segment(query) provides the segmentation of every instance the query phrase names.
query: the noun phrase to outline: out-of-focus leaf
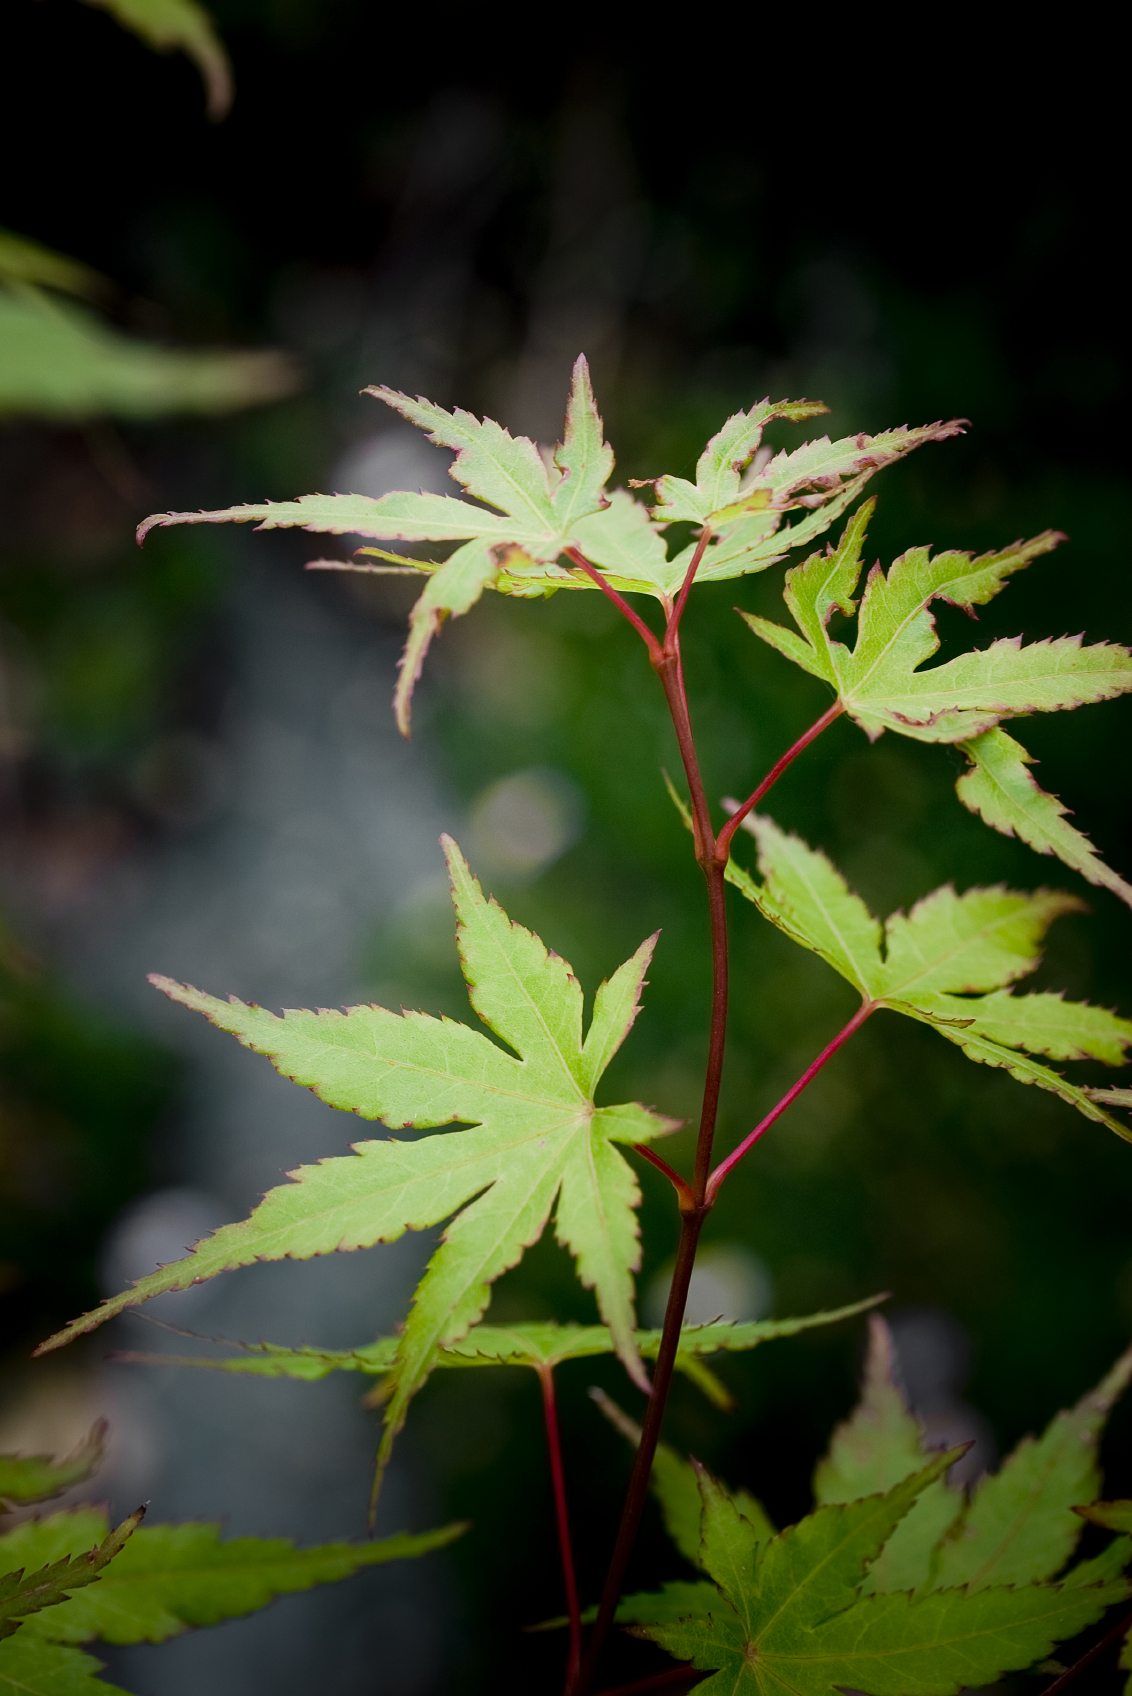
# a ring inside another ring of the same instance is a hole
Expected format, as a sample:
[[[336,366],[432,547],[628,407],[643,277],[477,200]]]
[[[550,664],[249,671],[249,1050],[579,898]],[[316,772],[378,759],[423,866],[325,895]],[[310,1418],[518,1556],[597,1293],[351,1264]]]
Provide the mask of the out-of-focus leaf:
[[[184,413],[226,411],[275,398],[293,388],[296,376],[288,360],[274,352],[179,351],[134,339],[105,324],[82,307],[46,297],[32,289],[0,290],[0,413],[77,423],[101,416],[143,420]]]
[[[119,23],[153,49],[164,52],[183,51],[195,64],[204,82],[209,115],[214,119],[222,118],[231,104],[233,89],[230,63],[209,14],[197,0],[86,0],[87,4],[109,12]]]
[[[0,1502],[22,1506],[46,1500],[63,1493],[89,1478],[101,1463],[105,1449],[106,1422],[100,1419],[70,1454],[60,1459],[44,1455],[0,1455]]]

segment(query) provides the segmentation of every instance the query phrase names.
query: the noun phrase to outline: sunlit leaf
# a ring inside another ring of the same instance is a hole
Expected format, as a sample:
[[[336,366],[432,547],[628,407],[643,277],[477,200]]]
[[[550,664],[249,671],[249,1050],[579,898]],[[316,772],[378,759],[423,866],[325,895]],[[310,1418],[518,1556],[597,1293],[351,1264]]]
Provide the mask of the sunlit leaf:
[[[1011,577],[1064,539],[1050,530],[999,552],[975,556],[955,551],[934,555],[926,548],[909,549],[886,573],[874,565],[858,602],[865,532],[872,508],[867,502],[848,526],[839,543],[787,572],[784,596],[796,629],[757,616],[743,614],[751,630],[791,661],[828,685],[847,714],[873,739],[887,729],[923,741],[960,742],[971,764],[956,786],[961,800],[992,827],[1068,864],[1089,880],[1132,902],[1131,887],[1102,863],[1086,836],[1069,824],[1063,804],[1039,788],[1029,771],[1030,755],[999,726],[1004,720],[1106,700],[1132,689],[1132,652],[1110,643],[1085,645],[1079,636],[1066,636],[1023,644],[1020,638],[1002,640],[923,670],[940,647],[932,605],[942,601],[971,613],[997,595]],[[832,619],[857,614],[857,628],[852,648],[830,630]]]
[[[487,1306],[491,1286],[541,1235],[553,1212],[557,1235],[573,1256],[581,1281],[592,1288],[623,1363],[644,1384],[634,1332],[633,1275],[638,1262],[637,1179],[618,1146],[667,1134],[675,1125],[636,1104],[595,1107],[592,1086],[630,1027],[655,939],[645,942],[597,1004],[599,1038],[588,1053],[583,1038],[582,993],[569,965],[484,896],[455,845],[447,841],[460,955],[474,1010],[507,1049],[467,1024],[370,1006],[339,1012],[271,1012],[158,979],[158,987],[270,1058],[281,1073],[315,1090],[328,1103],[391,1126],[427,1129],[456,1122],[469,1127],[447,1137],[370,1140],[350,1154],[299,1169],[288,1184],[270,1192],[246,1221],[216,1231],[183,1259],[160,1269],[60,1332],[44,1347],[54,1347],[130,1306],[256,1260],[298,1259],[395,1240],[406,1232],[449,1221],[416,1294],[398,1345],[381,1453],[385,1460],[413,1396],[436,1364],[438,1350],[464,1337]]]
[[[1007,987],[1038,967],[1044,934],[1055,918],[1080,906],[1074,898],[1045,890],[1028,895],[998,886],[959,893],[947,886],[930,894],[908,912],[890,916],[882,934],[879,923],[825,855],[780,829],[764,815],[743,821],[758,843],[759,880],[731,861],[727,876],[780,929],[826,961],[853,985],[867,1008],[890,1008],[927,1024],[977,1062],[1000,1067],[1016,1079],[1055,1094],[1084,1115],[1132,1141],[1132,1131],[1103,1106],[1103,1093],[1072,1083],[1033,1055],[1121,1064],[1132,1041],[1132,1022],[1108,1010],[1070,1002],[1050,993],[1016,994]]]

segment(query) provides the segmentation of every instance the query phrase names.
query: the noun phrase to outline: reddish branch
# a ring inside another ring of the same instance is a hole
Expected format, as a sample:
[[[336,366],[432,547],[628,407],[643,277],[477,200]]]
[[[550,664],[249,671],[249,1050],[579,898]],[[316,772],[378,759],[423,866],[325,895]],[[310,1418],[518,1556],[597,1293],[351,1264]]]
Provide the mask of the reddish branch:
[[[1090,1650],[1046,1688],[1042,1696],[1057,1696],[1075,1682],[1077,1678],[1098,1660],[1112,1647],[1132,1631],[1132,1616],[1125,1616],[1116,1623]]]
[[[622,595],[609,583],[604,574],[595,567],[578,549],[572,547],[565,550],[566,557],[589,577],[636,631],[644,642],[652,658],[661,653],[661,645],[655,635]]]
[[[684,1666],[669,1669],[601,1692],[599,1696],[643,1696],[647,1693],[678,1690],[700,1682],[704,1676],[699,1670]]]
[[[692,1181],[688,1184],[650,1150],[638,1149],[674,1182],[680,1206],[681,1228],[651,1389],[598,1613],[576,1676],[566,1683],[571,1696],[582,1696],[589,1689],[620,1600],[627,1566],[639,1529],[672,1381],[700,1234],[722,1178],[807,1085],[872,1009],[862,1009],[765,1119],[713,1174],[712,1155],[725,1053],[728,998],[728,940],[724,881],[730,842],[739,823],[763,797],[802,750],[822,732],[841,710],[837,703],[783,755],[717,838],[699,764],[682,666],[679,627],[688,596],[710,540],[710,530],[703,529],[660,641],[623,597],[577,549],[566,550],[571,562],[586,573],[642,638],[665,695],[687,783],[696,856],[707,886],[712,962],[712,990],[710,1032]],[[677,1684],[687,1669],[661,1675],[665,1688]],[[662,1688],[647,1682],[630,1689]]]
[[[682,1206],[686,1198],[691,1198],[691,1190],[681,1175],[674,1170],[668,1162],[647,1144],[632,1144],[633,1150],[664,1175],[672,1185]]]
[[[570,1645],[567,1678],[575,1679],[580,1665],[582,1640],[580,1607],[572,1545],[561,1441],[553,1373],[551,1367],[543,1365],[536,1368],[541,1391],[566,1605],[568,1617]]]
[[[729,1173],[808,1086],[840,1049],[876,1009],[877,1003],[867,1002],[862,1005],[842,1029],[825,1047],[770,1111],[713,1171],[708,1181],[707,1192],[708,1205],[713,1203],[719,1189]]]
[[[840,701],[836,701],[808,728],[774,764],[748,798],[740,805],[721,829],[717,840],[716,851],[725,862],[728,858],[733,837],[745,818],[755,809],[789,766],[819,735],[840,716],[844,709]]]

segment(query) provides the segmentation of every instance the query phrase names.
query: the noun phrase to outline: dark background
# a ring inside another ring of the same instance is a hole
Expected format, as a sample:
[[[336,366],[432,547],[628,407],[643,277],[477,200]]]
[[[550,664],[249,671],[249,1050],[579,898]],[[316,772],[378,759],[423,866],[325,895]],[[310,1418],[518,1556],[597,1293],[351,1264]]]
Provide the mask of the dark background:
[[[593,596],[485,604],[443,633],[419,691],[413,744],[396,739],[387,705],[409,591],[301,574],[310,539],[199,529],[131,541],[143,513],[345,487],[437,486],[444,459],[356,391],[383,381],[555,438],[573,354],[587,351],[622,477],[686,469],[723,416],[771,391],[825,398],[835,433],[966,415],[973,431],[880,475],[876,553],[920,542],[983,548],[1054,525],[1071,539],[985,611],[981,634],[1129,636],[1125,301],[1115,89],[1072,39],[991,67],[957,25],[916,43],[856,27],[790,40],[788,19],[705,42],[706,18],[650,25],[624,47],[583,39],[569,14],[516,20],[514,37],[488,41],[468,15],[375,16],[360,0],[236,0],[216,8],[238,83],[231,116],[210,126],[191,67],[151,55],[93,10],[43,0],[6,8],[5,224],[97,266],[120,286],[108,309],[123,327],[185,345],[279,346],[297,357],[303,382],[291,398],[218,420],[61,428],[12,419],[0,431],[6,923],[0,1295],[9,1339],[0,1422],[6,1442],[66,1443],[99,1411],[117,1432],[108,1489],[121,1508],[149,1495],[155,1517],[225,1517],[237,1531],[341,1537],[361,1528],[373,1426],[350,1383],[276,1385],[107,1365],[108,1348],[172,1346],[138,1318],[42,1364],[26,1358],[43,1333],[249,1204],[288,1165],[345,1147],[353,1128],[149,992],[150,968],[278,1006],[372,999],[462,1011],[436,837],[451,828],[506,906],[572,960],[588,989],[657,925],[664,929],[644,1014],[610,1087],[691,1117],[702,1063],[707,982],[701,890],[658,774],[675,760],[658,692],[629,634]],[[873,1022],[730,1186],[709,1230],[702,1313],[804,1312],[890,1289],[912,1392],[934,1433],[978,1433],[987,1460],[1095,1382],[1132,1331],[1129,1150],[1061,1105],[973,1067],[927,1031],[890,1017]],[[471,1516],[476,1530],[449,1555],[114,1664],[145,1691],[388,1691],[551,1687],[557,1646],[515,1630],[559,1607],[534,1379],[502,1372],[434,1381],[416,1407],[389,1493],[390,1527]],[[781,785],[772,812],[828,849],[881,913],[949,879],[1066,883],[1071,874],[988,832],[953,800],[959,755],[838,725]],[[725,1367],[739,1409],[725,1420],[681,1390],[672,1435],[785,1515],[799,1514],[829,1424],[851,1404],[860,1325],[776,1345]],[[686,625],[687,668],[712,793],[745,789],[825,704],[816,685],[752,641],[731,606],[775,612],[781,571],[698,594]],[[164,1319],[202,1332],[345,1345],[390,1329],[404,1309],[420,1244],[300,1267],[256,1268],[164,1305]],[[772,1102],[851,1010],[848,990],[746,910],[733,915],[737,990],[721,1134],[733,1139]],[[1045,783],[1073,806],[1107,858],[1129,871],[1128,701],[1026,726]],[[596,1373],[578,1365],[560,1374],[582,1570],[593,1593],[627,1460],[584,1394]],[[1092,915],[1063,922],[1040,981],[1128,1009],[1129,913],[1091,891]],[[589,1317],[561,1253],[544,1244],[500,1287],[493,1314]],[[663,1186],[646,1174],[644,1308],[655,1313],[674,1232]],[[640,1553],[639,1576],[660,1576],[667,1557],[655,1536]]]

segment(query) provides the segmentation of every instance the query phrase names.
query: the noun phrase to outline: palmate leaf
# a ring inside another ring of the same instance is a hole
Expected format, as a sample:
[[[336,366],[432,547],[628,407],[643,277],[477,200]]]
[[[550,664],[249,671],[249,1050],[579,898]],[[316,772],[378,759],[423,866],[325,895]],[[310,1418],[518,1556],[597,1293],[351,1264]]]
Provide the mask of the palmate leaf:
[[[767,816],[756,816],[743,822],[757,842],[761,882],[730,861],[727,876],[778,928],[821,957],[853,985],[869,1009],[888,1008],[927,1024],[977,1062],[1004,1069],[1015,1079],[1055,1094],[1087,1117],[1132,1142],[1132,1130],[1106,1110],[1102,1093],[1074,1083],[1033,1056],[1120,1064],[1132,1040],[1132,1021],[1107,1010],[1067,1001],[1051,993],[1015,994],[1008,986],[1038,967],[1044,934],[1055,918],[1080,907],[1074,898],[1043,890],[1028,895],[997,886],[958,893],[949,886],[935,891],[906,913],[892,915],[883,928],[825,855],[777,827]]]
[[[758,1504],[669,1453],[659,1494],[672,1541],[711,1581],[673,1583],[658,1593],[625,1598],[617,1618],[698,1668],[719,1674],[697,1688],[716,1691],[828,1696],[849,1688],[876,1696],[941,1696],[1032,1666],[1130,1592],[1123,1571],[1132,1559],[1132,1541],[1124,1538],[1051,1583],[1074,1552],[1083,1514],[1120,1531],[1132,1521],[1123,1504],[1073,1510],[1074,1496],[1097,1480],[1097,1448],[1109,1411],[1132,1374],[1132,1352],[1077,1407],[1057,1416],[1040,1437],[1022,1442],[995,1477],[984,1479],[969,1498],[948,1486],[945,1475],[962,1450],[929,1454],[897,1380],[891,1334],[874,1316],[861,1399],[851,1418],[838,1428],[815,1475],[816,1513],[775,1537]],[[697,1526],[690,1490],[697,1472],[701,1515]]]
[[[142,1528],[101,1571],[97,1582],[28,1621],[19,1635],[73,1646],[97,1640],[120,1645],[163,1642],[191,1628],[209,1626],[259,1610],[277,1597],[339,1581],[364,1569],[426,1554],[451,1543],[464,1529],[457,1525],[421,1534],[406,1534],[358,1543],[331,1543],[301,1549],[288,1540],[222,1536],[221,1527],[205,1522]],[[26,1522],[0,1537],[0,1564],[75,1566],[94,1540],[106,1539],[106,1517],[100,1509],[85,1508]]]
[[[905,1592],[861,1594],[862,1581],[913,1504],[940,1479],[961,1451],[954,1450],[934,1458],[884,1493],[820,1507],[808,1518],[766,1542],[738,1510],[728,1492],[705,1472],[701,1474],[702,1511],[699,1564],[714,1587],[681,1585],[624,1604],[618,1617],[683,1661],[715,1675],[698,1687],[706,1692],[768,1696],[830,1696],[849,1687],[871,1696],[946,1696],[1034,1665],[1059,1641],[1073,1636],[1130,1592],[1122,1579],[981,1589],[943,1589],[916,1596]]]
[[[1074,1407],[1057,1415],[1042,1435],[1021,1442],[996,1473],[980,1480],[948,1537],[942,1542],[932,1575],[935,1586],[965,1585],[972,1591],[999,1584],[1024,1584],[1054,1576],[1073,1555],[1081,1528],[1073,1505],[1094,1496],[1101,1484],[1097,1450],[1110,1413],[1132,1378],[1132,1349],[1124,1354],[1098,1386]]]
[[[774,417],[797,421],[826,410],[819,403],[765,402],[745,414],[735,415],[709,443],[698,464],[696,483],[668,476],[657,480],[657,521],[684,520],[711,527],[712,538],[699,569],[698,581],[718,581],[766,569],[791,549],[811,543],[846,510],[875,472],[928,442],[946,439],[963,431],[963,421],[894,429],[871,437],[863,434],[834,441],[822,437],[771,457],[760,449],[762,429]],[[678,587],[691,554],[691,546],[676,556],[673,580]],[[800,509],[806,514],[787,529],[780,528],[785,514]]]
[[[102,1462],[107,1427],[105,1420],[99,1420],[71,1453],[60,1459],[44,1455],[0,1455],[0,1504],[23,1506],[43,1501],[61,1494],[88,1479]]]
[[[539,1371],[578,1359],[590,1359],[616,1352],[613,1340],[606,1327],[533,1322],[507,1326],[477,1324],[460,1340],[440,1347],[435,1363],[438,1368],[466,1369],[523,1367]],[[241,1351],[233,1356],[193,1356],[132,1352],[116,1357],[133,1363],[206,1369],[251,1376],[317,1381],[342,1371],[383,1379],[397,1368],[399,1338],[390,1337],[349,1350],[327,1350],[309,1346],[290,1347],[268,1343],[228,1343]],[[860,1315],[885,1298],[877,1296],[838,1309],[803,1317],[741,1322],[721,1321],[683,1327],[676,1366],[719,1405],[730,1405],[727,1392],[704,1362],[715,1355],[748,1351],[764,1343]],[[652,1329],[635,1332],[636,1345],[643,1361],[656,1359],[662,1332]]]
[[[158,987],[270,1058],[281,1073],[311,1088],[326,1102],[396,1128],[469,1125],[451,1137],[371,1140],[350,1154],[298,1169],[289,1183],[269,1193],[246,1221],[214,1232],[183,1259],[158,1270],[50,1339],[43,1348],[55,1347],[140,1301],[260,1260],[298,1259],[397,1240],[406,1231],[449,1222],[417,1292],[399,1342],[381,1450],[382,1465],[417,1390],[436,1364],[438,1350],[463,1338],[487,1306],[491,1285],[541,1235],[550,1217],[584,1284],[593,1289],[619,1355],[638,1382],[646,1382],[634,1335],[633,1275],[638,1262],[637,1179],[618,1147],[668,1134],[675,1124],[634,1103],[597,1108],[593,1090],[634,1020],[655,937],[651,938],[599,989],[583,1041],[581,988],[567,963],[485,897],[455,844],[445,838],[462,964],[474,1010],[508,1050],[472,1027],[418,1013],[396,1014],[379,1007],[273,1013],[158,979]]]
[[[1076,1505],[1100,1489],[1098,1449],[1110,1412],[1132,1378],[1132,1354],[1130,1350],[1077,1406],[1057,1415],[1041,1435],[1023,1440],[994,1475],[983,1476],[968,1497],[941,1480],[923,1492],[871,1568],[863,1590],[890,1591],[1032,1583],[1056,1578],[1075,1551],[1082,1527]],[[820,1503],[849,1499],[887,1488],[921,1468],[930,1455],[898,1381],[892,1337],[884,1321],[874,1315],[861,1400],[849,1420],[834,1433],[829,1453],[815,1473],[815,1499]],[[1132,1544],[1111,1571],[1118,1574],[1132,1552]]]
[[[882,1493],[920,1470],[930,1458],[919,1424],[910,1411],[897,1374],[893,1337],[887,1323],[875,1314],[870,1321],[869,1346],[860,1400],[851,1417],[834,1431],[828,1452],[814,1473],[814,1500],[820,1506]],[[961,1511],[963,1499],[942,1476],[921,1492],[872,1564],[862,1587],[863,1593],[918,1589],[930,1579],[935,1552]]]
[[[944,602],[972,613],[993,598],[1013,575],[1064,540],[1053,531],[983,556],[915,548],[900,557],[886,573],[874,565],[858,601],[865,535],[874,504],[866,501],[836,545],[787,572],[784,596],[796,630],[747,613],[742,616],[756,635],[831,688],[847,714],[873,739],[887,729],[919,740],[960,743],[971,765],[956,785],[960,800],[992,827],[1062,861],[1093,882],[1132,902],[1132,888],[1102,863],[1088,839],[1067,822],[1065,806],[1039,788],[1029,771],[1030,757],[1000,726],[1003,720],[1105,700],[1132,689],[1132,652],[1112,644],[1083,645],[1078,636],[1022,644],[1020,639],[1001,640],[926,670],[921,669],[940,649],[932,602]],[[857,614],[857,629],[852,649],[829,633],[832,617]]]
[[[37,1544],[36,1538],[21,1538],[22,1528],[0,1536],[0,1567],[6,1568],[11,1560],[16,1566],[0,1573],[0,1639],[5,1639],[49,1609],[54,1620],[69,1603],[70,1597],[101,1579],[107,1567],[121,1555],[145,1514],[143,1507],[114,1529],[110,1529],[103,1515],[93,1524],[90,1515],[77,1515],[83,1522],[82,1529],[67,1549]]]
[[[569,555],[577,549],[622,593],[648,594],[669,608],[688,568],[689,548],[670,557],[663,528],[675,519],[711,517],[714,535],[698,573],[704,582],[761,570],[825,532],[875,472],[928,440],[943,439],[961,427],[951,423],[806,444],[742,475],[759,448],[763,427],[773,419],[802,420],[826,409],[813,402],[765,402],[729,420],[703,452],[694,484],[663,477],[660,503],[653,515],[626,490],[607,488],[614,464],[583,356],[574,366],[562,443],[550,455],[494,421],[381,386],[366,390],[454,454],[450,473],[470,500],[400,491],[373,498],[352,494],[321,495],[193,513],[156,513],[139,527],[139,541],[154,527],[190,523],[255,522],[260,529],[295,527],[331,535],[351,534],[380,542],[461,543],[459,551],[445,562],[362,548],[361,554],[382,562],[317,560],[317,569],[427,574],[430,582],[413,611],[395,702],[399,726],[408,733],[412,694],[428,645],[445,617],[465,614],[486,588],[527,599],[565,588],[594,590],[595,582]],[[787,513],[799,508],[805,515],[787,529],[780,528]]]

